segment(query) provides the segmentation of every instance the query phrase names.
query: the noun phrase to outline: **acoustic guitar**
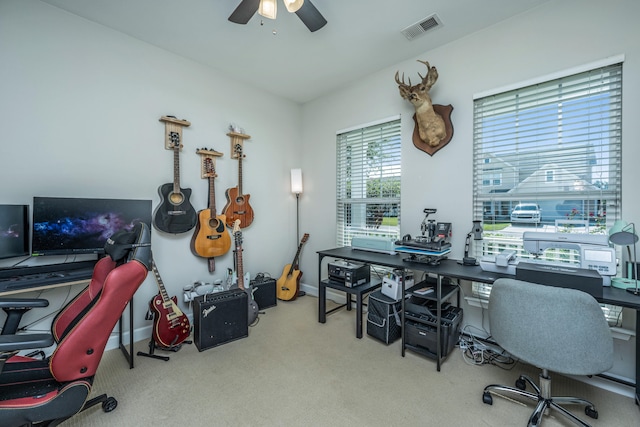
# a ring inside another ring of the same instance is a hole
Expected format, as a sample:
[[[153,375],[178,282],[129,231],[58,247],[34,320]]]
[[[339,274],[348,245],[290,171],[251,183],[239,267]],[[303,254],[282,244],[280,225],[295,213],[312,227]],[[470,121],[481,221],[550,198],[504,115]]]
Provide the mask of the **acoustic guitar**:
[[[257,304],[254,299],[252,285],[251,287],[249,272],[245,275],[243,267],[242,246],[242,233],[240,230],[240,220],[235,220],[233,227],[233,232],[235,244],[235,258],[236,266],[235,279],[238,288],[245,291],[247,293],[248,307],[248,325],[252,325],[255,321],[258,315],[259,309]]]
[[[238,171],[239,175],[237,187],[228,188],[225,193],[227,201],[223,211],[226,216],[227,225],[232,228],[236,220],[240,220],[240,228],[246,228],[253,222],[254,216],[254,212],[249,203],[250,195],[248,194],[243,194],[242,187],[242,162],[244,155],[242,150],[242,146],[239,142],[234,145],[234,153],[238,160]]]
[[[292,263],[285,265],[282,274],[276,283],[276,290],[277,298],[281,300],[288,301],[294,300],[298,296],[299,290],[299,284],[302,273],[298,268],[299,257],[302,247],[309,237],[309,233],[305,233],[302,238]]]
[[[202,159],[203,163],[204,175],[208,180],[209,185],[208,208],[198,212],[196,228],[192,237],[191,244],[191,248],[193,253],[198,256],[210,259],[214,257],[220,256],[228,252],[231,246],[231,239],[228,231],[226,227],[226,217],[222,214],[217,216],[215,201],[215,181],[216,175],[213,159],[206,154],[210,153],[206,150],[198,150],[197,153],[203,155]]]
[[[161,201],[154,213],[153,225],[157,229],[163,232],[176,234],[187,232],[195,227],[197,218],[196,212],[190,202],[191,189],[187,188],[181,188],[180,184],[179,161],[179,154],[181,149],[180,136],[177,132],[170,132],[169,136],[174,155],[174,178],[173,183],[166,183],[159,187],[158,191]]]
[[[190,334],[191,329],[188,317],[178,308],[176,296],[169,297],[167,293],[162,280],[156,266],[155,261],[152,260],[151,265],[159,290],[159,294],[154,297],[150,303],[150,308],[154,315],[154,325],[152,333],[153,340],[161,346],[165,348],[169,348],[177,346],[184,342]]]

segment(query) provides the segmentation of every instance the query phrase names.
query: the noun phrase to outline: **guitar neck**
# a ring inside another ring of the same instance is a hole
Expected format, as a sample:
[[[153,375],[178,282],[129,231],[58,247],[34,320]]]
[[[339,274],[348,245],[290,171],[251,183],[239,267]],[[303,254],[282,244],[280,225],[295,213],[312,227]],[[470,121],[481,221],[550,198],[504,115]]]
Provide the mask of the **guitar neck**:
[[[173,184],[174,190],[173,188],[174,193],[179,193],[180,191],[180,179],[179,162],[179,158],[180,144],[177,144],[174,148],[174,180]]]
[[[235,257],[236,265],[237,285],[239,289],[243,290],[245,289],[244,282],[243,259],[242,254],[243,250],[241,240],[242,239],[241,235],[242,234],[238,231],[234,233],[235,239]]]
[[[243,180],[242,179],[242,159],[243,155],[240,153],[238,157],[238,171],[239,175],[238,182],[239,182],[238,187],[238,192],[240,196],[243,194],[242,185]]]
[[[215,178],[216,177],[212,176],[208,178],[209,182],[209,205],[211,219],[216,217],[216,211],[217,213],[215,202]]]
[[[164,303],[165,302],[171,301],[167,293],[159,273],[156,266],[155,261],[152,260],[152,270],[154,274],[160,294]]]
[[[304,244],[307,240],[309,236],[309,233],[305,233],[298,247],[297,251],[291,264],[291,267],[287,275],[291,275],[298,265],[299,257],[301,250]]]

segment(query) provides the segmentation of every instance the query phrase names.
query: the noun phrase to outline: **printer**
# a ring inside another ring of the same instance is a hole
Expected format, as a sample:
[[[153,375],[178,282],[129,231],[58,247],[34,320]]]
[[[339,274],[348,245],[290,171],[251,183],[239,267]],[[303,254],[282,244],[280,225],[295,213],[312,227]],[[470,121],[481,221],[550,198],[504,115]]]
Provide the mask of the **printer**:
[[[356,287],[370,282],[370,265],[341,260],[332,262],[328,263],[328,275],[330,281],[349,287]]]

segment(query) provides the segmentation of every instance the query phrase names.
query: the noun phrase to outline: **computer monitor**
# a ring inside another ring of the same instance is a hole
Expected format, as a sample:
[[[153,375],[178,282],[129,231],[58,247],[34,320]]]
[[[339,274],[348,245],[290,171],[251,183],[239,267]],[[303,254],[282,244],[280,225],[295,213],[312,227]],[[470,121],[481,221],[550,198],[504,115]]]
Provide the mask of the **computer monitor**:
[[[144,222],[151,228],[152,209],[150,200],[109,199],[42,197],[34,197],[33,202],[32,239],[31,252],[32,256],[57,255],[104,254],[104,245],[108,237],[120,230],[131,230],[138,222]]]
[[[14,205],[2,204],[0,207],[0,259],[24,256],[29,254],[29,205]]]

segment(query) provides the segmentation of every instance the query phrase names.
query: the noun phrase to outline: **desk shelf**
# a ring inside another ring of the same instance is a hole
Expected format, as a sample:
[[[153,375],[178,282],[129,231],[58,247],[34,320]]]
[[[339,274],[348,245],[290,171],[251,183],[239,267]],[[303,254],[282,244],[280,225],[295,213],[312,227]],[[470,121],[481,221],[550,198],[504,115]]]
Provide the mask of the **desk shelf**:
[[[460,306],[459,290],[458,286],[451,284],[448,279],[438,275],[436,283],[423,281],[405,290],[405,297],[402,305],[403,309],[402,316],[403,327],[402,354],[408,349],[429,358],[436,360],[438,372],[442,363],[451,351],[457,339],[462,310],[456,307],[456,313],[450,313],[443,311],[443,304],[456,295],[457,299],[457,306]],[[432,287],[434,291],[424,294],[415,292],[426,287]],[[448,313],[454,316],[455,322],[450,322],[447,318]],[[435,308],[428,302],[435,303]]]
[[[428,283],[425,281],[423,281],[405,290],[405,295],[409,294],[409,295],[413,296],[427,300],[433,301],[437,301],[437,293],[436,284]],[[441,286],[441,294],[442,292],[441,300],[445,301],[447,300],[458,292],[458,286],[456,285],[443,283]],[[425,294],[421,294],[414,292],[425,287],[432,287],[433,291],[429,293]]]

